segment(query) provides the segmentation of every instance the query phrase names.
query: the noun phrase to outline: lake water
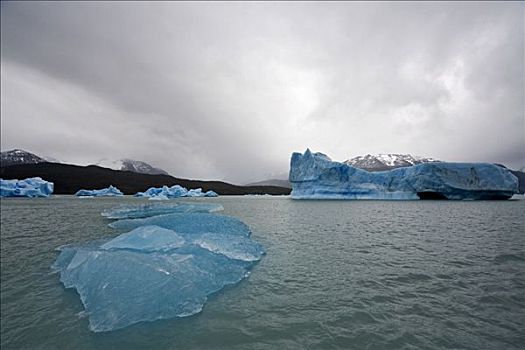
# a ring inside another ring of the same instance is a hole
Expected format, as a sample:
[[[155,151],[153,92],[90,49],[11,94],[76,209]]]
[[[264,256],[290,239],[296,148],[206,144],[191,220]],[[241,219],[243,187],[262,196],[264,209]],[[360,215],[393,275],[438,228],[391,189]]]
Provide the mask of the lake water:
[[[440,349],[525,349],[525,200],[465,202],[439,201],[295,201],[281,197],[222,197],[191,200],[220,203],[225,207],[224,213],[241,219],[251,227],[254,239],[263,244],[268,252],[247,279],[212,296],[201,313],[190,317],[137,324],[122,330],[104,333],[91,333],[78,296],[74,290],[66,290],[49,268],[58,254],[54,249],[61,245],[115,236],[119,233],[107,226],[109,221],[100,216],[100,211],[119,204],[146,202],[135,198],[78,199],[71,196],[57,196],[47,199],[1,199],[1,348],[86,349]]]

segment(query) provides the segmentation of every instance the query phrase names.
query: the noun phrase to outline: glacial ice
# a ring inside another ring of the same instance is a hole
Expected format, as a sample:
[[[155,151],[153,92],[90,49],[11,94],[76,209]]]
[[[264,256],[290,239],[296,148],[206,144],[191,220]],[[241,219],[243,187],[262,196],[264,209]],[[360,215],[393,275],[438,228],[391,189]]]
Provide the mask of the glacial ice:
[[[107,188],[96,190],[88,190],[82,189],[76,192],[74,196],[85,196],[92,197],[113,196],[123,196],[123,193],[117,188],[111,185]]]
[[[151,187],[144,192],[139,192],[135,194],[135,197],[147,197],[150,199],[162,200],[166,199],[184,197],[216,197],[219,195],[217,193],[211,190],[203,193],[201,188],[193,189],[189,190],[179,185],[173,185],[172,187],[164,186],[160,188]]]
[[[175,231],[166,229],[156,226],[141,226],[127,233],[122,234],[108,242],[101,245],[100,248],[105,250],[114,249],[127,249],[147,252],[162,251],[168,251],[180,247],[185,244],[185,239],[177,234]]]
[[[139,192],[135,194],[135,197],[147,197],[152,198],[157,197],[176,198],[186,196],[188,190],[180,185],[175,185],[171,187],[165,186],[158,188],[152,187],[144,192]]]
[[[0,179],[0,197],[47,197],[53,193],[54,183],[46,181],[39,177],[34,177],[21,180],[8,180]]]
[[[102,215],[110,219],[129,219],[144,218],[158,215],[174,213],[201,212],[204,213],[208,213],[220,211],[224,209],[222,205],[214,203],[195,203],[197,204],[189,203],[156,203],[154,204],[130,205],[124,205],[106,210],[102,212]]]
[[[231,259],[246,261],[259,261],[264,253],[264,250],[260,244],[251,240],[248,236],[232,235],[225,233],[215,232],[217,233],[204,233],[194,236],[192,242],[202,248],[214,253],[221,254]]]
[[[66,288],[76,288],[89,318],[89,328],[95,332],[116,330],[139,322],[189,316],[201,311],[209,295],[220,290],[225,286],[237,283],[249,275],[249,271],[264,253],[263,247],[250,238],[251,231],[243,222],[231,217],[207,213],[178,213],[139,219],[128,219],[115,222],[126,223],[126,227],[136,226],[131,230],[107,241],[96,241],[77,246],[71,245],[59,248],[60,253],[52,267],[60,273],[60,280]]]
[[[172,230],[183,236],[192,235],[196,235],[204,232],[211,233],[216,233],[227,232],[229,235],[250,236],[250,229],[246,224],[236,218],[224,215],[213,215],[202,213],[197,213],[179,213],[160,215],[146,218],[134,219],[128,219],[120,220],[110,223],[109,226],[116,229],[129,230],[142,226],[149,225],[153,225]]]
[[[436,198],[460,200],[465,199],[508,199],[518,191],[518,180],[511,172],[504,168],[493,164],[483,163],[456,163],[438,162],[426,163],[387,171],[375,172],[369,172],[341,163],[333,161],[327,156],[321,153],[316,153],[306,150],[305,154],[297,153],[292,154],[289,178],[292,185],[292,199],[363,199],[406,200],[424,198]]]
[[[217,193],[211,190],[204,192],[203,193],[201,188],[196,188],[198,189],[190,189],[187,194],[188,197],[217,197],[218,195]]]

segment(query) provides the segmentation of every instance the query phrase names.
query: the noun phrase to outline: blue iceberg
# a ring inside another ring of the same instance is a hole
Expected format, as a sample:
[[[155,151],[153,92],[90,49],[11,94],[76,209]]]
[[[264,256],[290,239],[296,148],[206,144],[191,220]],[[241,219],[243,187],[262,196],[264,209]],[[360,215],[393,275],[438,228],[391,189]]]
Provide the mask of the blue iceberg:
[[[137,227],[110,240],[91,242],[77,246],[70,245],[59,248],[60,253],[52,267],[60,273],[60,280],[66,288],[76,288],[89,318],[89,329],[95,332],[116,330],[139,322],[190,316],[201,311],[209,295],[229,285],[237,283],[249,275],[250,270],[264,253],[263,247],[250,238],[251,232],[245,224],[234,218],[206,213],[179,213],[146,218],[117,221],[124,222]],[[149,224],[156,220],[160,225]]]
[[[165,186],[158,188],[152,187],[144,192],[139,192],[135,194],[135,197],[146,197],[153,198],[157,197],[174,198],[182,197],[186,196],[188,190],[180,185],[175,185],[171,187]]]
[[[122,234],[108,242],[101,245],[100,248],[105,250],[114,249],[126,249],[147,252],[164,251],[168,251],[173,249],[182,247],[186,240],[174,231],[155,226],[141,226],[127,233]]]
[[[190,236],[192,243],[200,247],[217,254],[220,254],[232,259],[250,262],[259,261],[264,253],[264,250],[261,245],[249,238],[249,236],[237,235],[231,235],[227,233],[215,232],[217,233],[203,233]]]
[[[46,181],[39,177],[34,177],[21,180],[8,180],[0,179],[0,197],[49,197],[53,193],[54,183]]]
[[[224,209],[222,205],[214,203],[172,203],[168,204],[162,203],[156,203],[154,204],[132,205],[124,205],[104,211],[103,210],[102,215],[110,219],[128,219],[143,218],[165,214],[176,213],[184,213],[195,212],[210,213],[220,211]]]
[[[483,163],[458,163],[436,162],[420,164],[388,171],[370,172],[353,167],[349,165],[333,161],[327,156],[321,153],[313,153],[308,149],[304,154],[298,153],[292,154],[289,178],[292,185],[291,197],[295,199],[376,199],[391,200],[432,199],[474,200],[481,199],[508,199],[518,191],[518,180],[511,172],[504,168],[493,164]]]
[[[111,185],[107,188],[96,190],[88,190],[82,189],[76,192],[74,196],[87,197],[93,197],[114,196],[123,196],[123,193],[117,188]]]
[[[148,226],[152,225],[176,231],[178,234],[186,236],[191,235],[196,235],[204,232],[211,233],[219,233],[226,232],[230,235],[249,236],[251,231],[247,225],[241,221],[233,217],[217,214],[213,215],[202,213],[174,213],[139,219],[128,219],[120,220],[110,223],[109,226],[116,229],[129,230],[142,226]]]
[[[212,191],[203,192],[201,188],[189,190],[179,185],[174,185],[171,187],[165,186],[158,188],[152,187],[144,192],[139,192],[135,194],[135,197],[146,197],[150,199],[157,199],[161,200],[166,199],[184,197],[217,197],[218,195],[216,192]]]
[[[211,190],[207,191],[208,192],[203,192],[201,188],[196,188],[198,189],[190,189],[187,194],[188,197],[217,197],[218,195],[217,193]]]

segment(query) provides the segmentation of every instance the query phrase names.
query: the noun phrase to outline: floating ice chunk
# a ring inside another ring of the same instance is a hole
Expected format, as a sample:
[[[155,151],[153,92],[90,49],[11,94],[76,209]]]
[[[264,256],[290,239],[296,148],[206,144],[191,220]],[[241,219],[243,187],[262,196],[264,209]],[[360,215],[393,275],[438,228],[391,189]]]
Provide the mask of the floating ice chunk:
[[[178,185],[173,185],[175,186],[170,187],[168,191],[167,192],[167,197],[174,198],[187,196],[188,190],[187,189],[183,187]]]
[[[0,179],[0,197],[47,197],[52,194],[55,185],[51,182],[46,181],[39,177],[34,177],[21,180],[8,180]]]
[[[162,188],[160,189],[152,187],[147,190],[143,192],[138,192],[133,196],[136,197],[150,197],[154,195],[158,195],[162,190]],[[157,190],[159,191],[156,191]]]
[[[224,209],[222,205],[213,203],[156,203],[154,204],[130,205],[122,205],[102,212],[102,215],[110,219],[127,219],[144,218],[159,215],[173,213],[184,213],[195,212],[208,213],[220,211]]]
[[[188,197],[203,197],[204,195],[201,188],[196,188],[198,189],[190,189],[187,194]]]
[[[511,172],[504,168],[493,164],[481,163],[454,163],[436,162],[420,164],[388,171],[370,172],[356,168],[346,164],[335,162],[323,154],[307,150],[304,154],[298,153],[292,154],[289,180],[293,188],[291,196],[296,199],[415,199],[423,198],[462,199],[508,199],[518,191],[518,180]]]
[[[114,249],[124,249],[139,250],[144,252],[163,251],[168,251],[182,246],[185,241],[182,237],[176,234],[176,232],[156,226],[141,226],[127,233],[121,235],[106,243],[102,244],[100,248],[105,250]]]
[[[96,190],[86,190],[82,189],[76,192],[75,195],[78,196],[88,196],[92,197],[111,196],[123,196],[123,193],[117,188],[111,185],[107,188]]]
[[[156,197],[165,198],[174,198],[183,197],[187,196],[188,190],[180,185],[175,185],[171,187],[165,186],[158,188],[152,187],[144,192],[139,192],[134,195],[137,197],[141,197],[158,198]]]
[[[169,200],[169,196],[168,198],[167,196],[163,194],[158,194],[160,195],[149,197],[148,200],[155,200],[160,201],[165,200]]]
[[[60,272],[60,279],[66,288],[76,288],[89,319],[89,328],[94,332],[109,331],[122,328],[138,322],[188,316],[200,312],[209,295],[228,285],[237,283],[249,275],[249,270],[264,253],[262,246],[249,238],[250,231],[246,225],[234,218],[203,213],[187,213],[157,216],[148,218],[118,221],[135,225],[154,221],[182,230],[181,232],[157,226],[141,226],[106,242],[89,242],[81,246],[63,246],[52,268]]]
[[[149,197],[149,199],[164,199],[184,197],[216,197],[219,195],[213,191],[202,192],[201,188],[187,190],[187,189],[179,185],[175,185],[171,187],[165,186],[159,188],[152,187],[147,190],[148,191],[142,192],[135,193],[135,197]]]
[[[232,236],[226,233],[204,233],[192,241],[197,245],[214,253],[225,255],[227,257],[233,259],[245,261],[259,261],[265,252],[262,246],[248,237],[240,235]]]
[[[201,188],[196,188],[198,189],[192,189],[188,191],[187,196],[190,197],[217,197],[218,195],[217,193],[211,190],[204,192],[203,193]]]
[[[72,257],[68,264],[66,257],[54,266],[60,271],[60,279],[66,288],[75,288],[79,294],[89,318],[89,328],[96,332],[119,329],[141,321],[147,321],[192,315],[201,311],[208,295],[222,289],[225,285],[237,283],[247,275],[247,265],[237,260],[229,259],[222,255],[217,255],[202,249],[191,254],[167,253],[146,253],[128,250],[76,249],[69,248],[66,255]]]
[[[229,216],[221,215],[212,215],[201,213],[176,213],[172,214],[159,215],[153,217],[138,219],[131,219],[119,220],[109,224],[111,228],[130,230],[140,226],[149,225],[154,225],[169,229],[174,231],[185,238],[198,234],[205,233],[225,233],[232,235],[250,236],[251,232],[248,226],[240,220]]]

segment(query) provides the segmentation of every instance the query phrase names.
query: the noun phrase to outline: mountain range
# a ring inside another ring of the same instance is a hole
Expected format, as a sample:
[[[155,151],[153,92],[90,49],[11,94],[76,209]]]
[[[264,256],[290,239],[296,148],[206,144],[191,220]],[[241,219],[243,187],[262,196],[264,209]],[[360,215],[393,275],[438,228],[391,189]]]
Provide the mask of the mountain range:
[[[93,165],[108,168],[115,170],[130,171],[138,173],[155,175],[160,174],[165,175],[169,175],[168,172],[162,169],[154,167],[147,163],[143,161],[127,159],[123,159],[114,161],[109,161],[106,159],[104,159]]]
[[[124,159],[114,161],[106,159],[103,159],[94,165],[115,170],[130,171],[136,173],[158,175],[158,174],[165,175],[170,175],[165,170],[151,166],[151,165],[143,161]],[[8,151],[0,152],[0,166],[5,167],[5,166],[27,164],[34,164],[46,162],[59,163],[56,159],[48,158],[47,159],[26,151],[18,149]]]
[[[15,165],[20,164],[34,164],[44,162],[48,161],[47,160],[32,153],[19,149],[15,149],[10,151],[0,152],[0,166],[4,167],[5,166]]]
[[[352,166],[358,168],[369,171],[383,171],[397,168],[410,166],[418,164],[439,161],[432,158],[426,158],[417,156],[413,156],[409,154],[382,154],[374,155],[366,154],[368,155],[355,157],[344,161],[344,163]]]

